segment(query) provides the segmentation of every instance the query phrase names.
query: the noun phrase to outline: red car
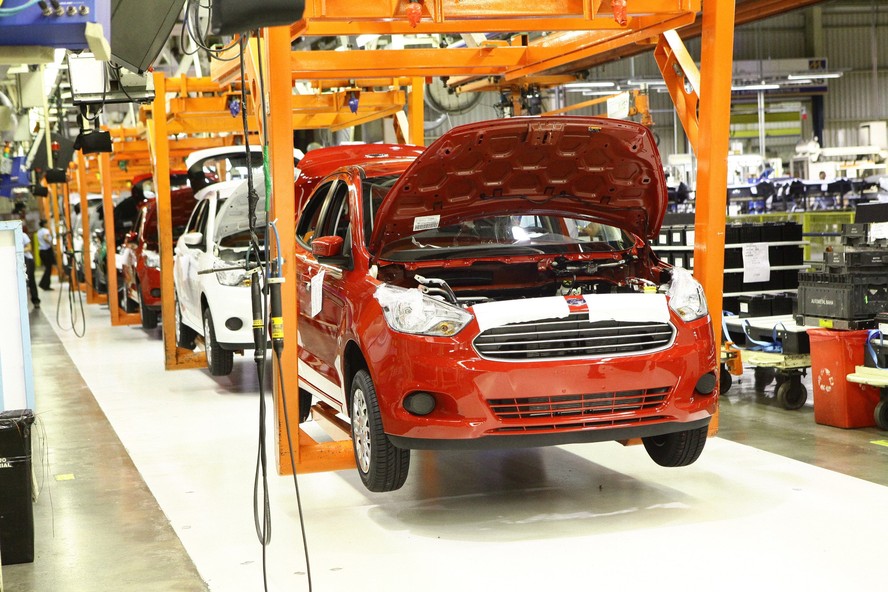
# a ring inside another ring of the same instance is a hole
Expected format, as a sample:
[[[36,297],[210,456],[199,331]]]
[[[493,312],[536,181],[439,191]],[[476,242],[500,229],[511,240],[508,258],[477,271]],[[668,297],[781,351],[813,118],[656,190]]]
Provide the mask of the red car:
[[[143,329],[153,329],[157,327],[161,306],[161,287],[157,208],[156,200],[152,194],[141,202],[132,230],[125,235],[121,259],[125,309],[129,311],[138,307]],[[175,242],[185,229],[194,206],[194,195],[189,183],[188,175],[183,172],[173,172],[170,177],[171,187],[171,210],[173,242]]]
[[[658,261],[647,241],[659,231],[667,205],[667,189],[660,158],[650,131],[632,122],[588,117],[508,118],[453,128],[426,149],[387,145],[353,146],[311,151],[300,164],[296,199],[304,204],[297,222],[296,267],[299,303],[299,376],[301,403],[309,396],[321,398],[350,418],[357,467],[365,487],[375,492],[399,489],[407,477],[411,449],[522,447],[641,438],[652,460],[667,467],[694,463],[704,447],[710,418],[717,408],[717,350],[702,288],[687,271]]]

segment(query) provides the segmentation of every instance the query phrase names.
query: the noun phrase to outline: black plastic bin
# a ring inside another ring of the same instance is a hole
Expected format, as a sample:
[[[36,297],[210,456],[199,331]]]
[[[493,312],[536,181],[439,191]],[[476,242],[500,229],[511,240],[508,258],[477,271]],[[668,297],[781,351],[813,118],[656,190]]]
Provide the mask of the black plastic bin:
[[[0,556],[4,565],[34,562],[34,523],[32,499],[32,473],[30,433],[34,417],[32,409],[0,412]]]

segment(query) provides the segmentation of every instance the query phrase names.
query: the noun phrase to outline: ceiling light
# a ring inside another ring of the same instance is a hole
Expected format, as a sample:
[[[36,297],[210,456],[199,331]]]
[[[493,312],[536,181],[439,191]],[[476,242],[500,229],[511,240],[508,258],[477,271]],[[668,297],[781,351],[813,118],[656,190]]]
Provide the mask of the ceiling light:
[[[607,81],[595,81],[593,82],[583,82],[569,83],[564,85],[565,88],[572,89],[602,88],[611,88],[615,86],[615,82]]]
[[[628,80],[626,84],[633,86],[666,86],[666,82],[661,79],[639,79],[637,80]]]
[[[731,89],[733,91],[759,91],[779,89],[781,85],[777,84],[771,84],[763,83],[761,84],[756,84],[741,86],[732,86]]]
[[[791,74],[787,76],[787,80],[814,79],[834,79],[842,77],[842,72],[833,73],[826,72],[822,73]]]

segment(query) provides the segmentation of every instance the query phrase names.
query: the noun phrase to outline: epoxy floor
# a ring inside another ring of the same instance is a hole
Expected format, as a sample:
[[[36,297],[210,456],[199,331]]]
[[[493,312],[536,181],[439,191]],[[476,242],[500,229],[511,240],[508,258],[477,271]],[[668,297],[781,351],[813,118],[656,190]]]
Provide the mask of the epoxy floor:
[[[414,452],[407,486],[393,494],[369,494],[353,471],[300,475],[299,481],[314,591],[413,591],[569,589],[757,589],[860,590],[877,588],[884,572],[884,547],[888,524],[888,434],[875,428],[848,430],[815,425],[811,406],[788,412],[753,394],[751,372],[723,398],[719,437],[709,439],[700,461],[684,469],[662,469],[651,462],[642,448],[609,443],[487,452]],[[54,303],[45,298],[43,312],[31,315],[39,416],[44,430],[34,453],[44,484],[35,508],[37,557],[33,564],[3,566],[5,591],[262,591],[263,555],[254,524],[253,490],[258,428],[257,382],[252,358],[237,358],[232,376],[214,379],[204,370],[164,371],[160,332],[110,325],[106,308],[88,305],[85,337],[58,328]],[[272,540],[266,554],[269,590],[309,590],[292,478],[270,476]]]

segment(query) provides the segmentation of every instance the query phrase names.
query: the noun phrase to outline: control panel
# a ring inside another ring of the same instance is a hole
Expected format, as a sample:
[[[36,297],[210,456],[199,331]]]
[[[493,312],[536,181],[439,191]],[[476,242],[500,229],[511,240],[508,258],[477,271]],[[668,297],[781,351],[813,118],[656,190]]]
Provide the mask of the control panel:
[[[6,0],[0,7],[0,46],[43,46],[76,50],[89,48],[100,56],[107,51],[110,34],[110,0]]]

